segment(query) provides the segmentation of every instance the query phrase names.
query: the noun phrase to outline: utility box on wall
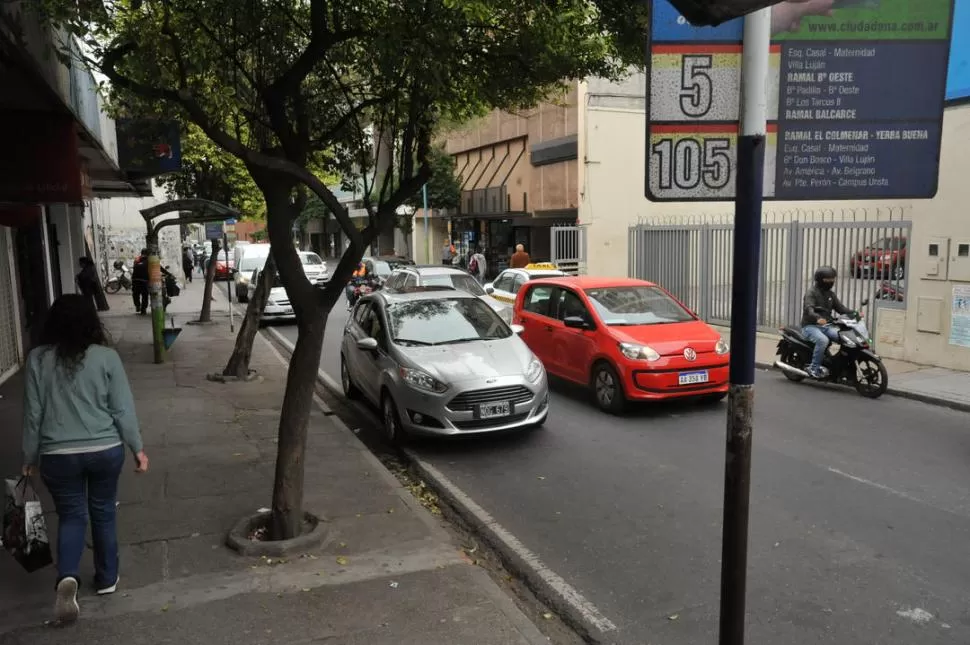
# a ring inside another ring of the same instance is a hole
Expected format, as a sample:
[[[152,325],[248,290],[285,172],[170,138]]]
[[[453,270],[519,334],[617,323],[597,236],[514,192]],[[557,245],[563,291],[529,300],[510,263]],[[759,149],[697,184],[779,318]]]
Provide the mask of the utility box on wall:
[[[944,281],[948,279],[948,263],[950,239],[945,237],[933,237],[926,240],[924,248],[916,250],[919,254],[917,265],[921,270],[919,275],[920,279]]]
[[[970,282],[970,238],[954,238],[950,245],[948,277],[952,281]]]

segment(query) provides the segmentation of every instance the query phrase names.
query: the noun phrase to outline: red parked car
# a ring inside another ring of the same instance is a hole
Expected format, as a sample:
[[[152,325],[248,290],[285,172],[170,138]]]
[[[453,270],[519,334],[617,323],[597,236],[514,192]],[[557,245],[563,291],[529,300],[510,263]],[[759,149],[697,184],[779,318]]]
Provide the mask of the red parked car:
[[[876,242],[855,253],[850,259],[850,268],[853,275],[858,278],[874,276],[878,279],[902,280],[905,276],[907,238],[903,237],[887,237]]]
[[[726,396],[728,389],[729,348],[718,332],[700,319],[660,286],[642,280],[567,276],[529,281],[518,293],[514,307],[514,323],[522,327],[521,336],[551,374],[589,387],[594,400],[600,408],[612,413],[620,413],[629,401],[648,401],[695,397],[718,401]]]

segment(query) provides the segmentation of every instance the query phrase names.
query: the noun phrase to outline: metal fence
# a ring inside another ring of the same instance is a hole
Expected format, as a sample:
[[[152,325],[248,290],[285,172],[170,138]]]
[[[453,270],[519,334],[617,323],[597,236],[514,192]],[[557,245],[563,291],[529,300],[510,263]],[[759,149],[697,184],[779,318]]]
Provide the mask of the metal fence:
[[[847,306],[859,308],[864,299],[869,298],[868,315],[874,318],[877,299],[881,307],[905,307],[906,249],[912,223],[906,220],[856,221],[833,219],[806,221],[793,220],[763,223],[761,235],[761,267],[758,275],[744,278],[758,281],[758,323],[763,330],[772,330],[787,324],[797,324],[801,316],[803,294],[811,284],[813,271],[820,265],[831,265],[839,271],[836,293]],[[629,229],[629,276],[660,283],[706,321],[725,325],[730,322],[733,249],[733,223],[661,224],[642,223]]]
[[[551,245],[550,260],[564,272],[575,275],[585,273],[586,263],[586,231],[580,226],[556,226],[551,228]]]

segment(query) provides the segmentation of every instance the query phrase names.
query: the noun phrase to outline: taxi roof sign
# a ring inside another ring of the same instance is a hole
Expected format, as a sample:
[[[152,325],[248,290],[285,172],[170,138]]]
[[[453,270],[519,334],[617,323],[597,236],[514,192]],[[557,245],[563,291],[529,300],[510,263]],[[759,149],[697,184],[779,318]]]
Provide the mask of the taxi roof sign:
[[[556,270],[560,269],[553,263],[549,262],[542,262],[538,263],[531,263],[524,267],[527,270]]]

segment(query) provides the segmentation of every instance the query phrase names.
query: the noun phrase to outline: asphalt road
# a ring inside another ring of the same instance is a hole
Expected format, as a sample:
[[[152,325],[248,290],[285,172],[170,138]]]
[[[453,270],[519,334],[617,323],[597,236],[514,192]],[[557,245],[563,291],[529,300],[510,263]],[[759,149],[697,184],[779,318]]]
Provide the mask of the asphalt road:
[[[970,642],[970,422],[966,414],[891,397],[869,402],[850,391],[792,384],[774,373],[761,373],[757,382],[748,587],[748,643],[895,645]],[[609,417],[591,407],[583,390],[557,384],[551,402],[551,416],[543,430],[519,435],[450,441],[421,441],[415,448],[617,626],[606,643],[695,645],[716,642],[724,448],[725,406],[656,405],[640,408],[624,418]],[[321,368],[339,381],[339,340],[346,313],[341,307],[329,320]],[[294,327],[278,327],[284,335],[295,340]]]

